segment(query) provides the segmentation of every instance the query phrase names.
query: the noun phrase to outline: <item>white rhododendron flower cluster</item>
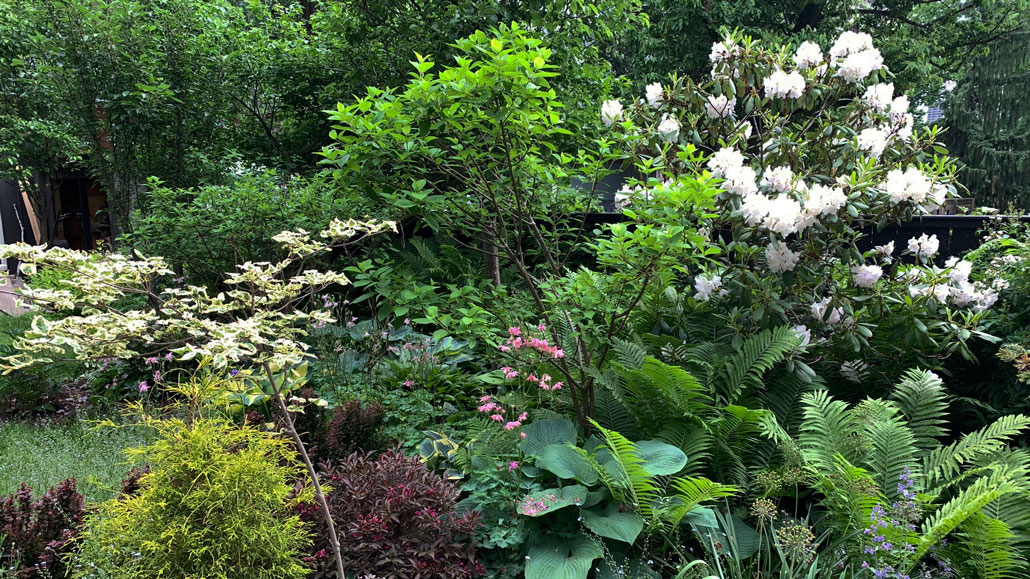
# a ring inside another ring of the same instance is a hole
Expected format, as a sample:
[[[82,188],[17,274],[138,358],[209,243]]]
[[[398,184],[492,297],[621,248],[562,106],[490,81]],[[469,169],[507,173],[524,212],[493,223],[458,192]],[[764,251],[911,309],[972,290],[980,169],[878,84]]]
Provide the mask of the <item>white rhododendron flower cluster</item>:
[[[872,288],[883,275],[883,271],[881,267],[876,265],[863,265],[859,266],[855,266],[852,270],[855,285],[861,288]]]
[[[873,46],[872,37],[866,33],[857,33],[850,31],[846,31],[838,37],[830,51],[831,64],[836,65],[838,75],[846,81],[852,83],[858,83],[874,72],[883,68],[884,62],[881,53]]]
[[[781,70],[777,70],[764,80],[764,93],[766,98],[799,98],[804,94],[805,86],[805,79],[798,71],[787,73]]]
[[[862,99],[864,103],[878,112],[884,113],[891,107],[894,97],[893,95],[894,87],[893,83],[879,83],[868,87]]]
[[[693,299],[706,302],[710,300],[713,294],[719,296],[723,296],[727,294],[726,290],[722,288],[722,278],[718,275],[700,275],[695,278],[695,288],[696,292]]]
[[[938,204],[944,200],[933,199],[934,188],[931,180],[917,168],[911,166],[904,171],[900,169],[894,169],[888,172],[886,180],[880,187],[889,195],[891,203],[896,204],[907,202],[922,204],[929,198]]]
[[[623,113],[623,105],[618,99],[612,99],[604,102],[601,108],[601,117],[603,122],[608,126],[610,126],[622,119]]]
[[[835,325],[843,321],[843,308],[839,306],[832,308],[828,308],[831,301],[831,297],[826,297],[821,300],[815,302],[810,306],[811,314],[816,320],[822,321],[829,325]]]
[[[717,42],[713,44],[709,57],[712,64],[716,64],[728,61],[739,53],[739,47],[725,42]]]
[[[879,158],[883,153],[890,141],[890,133],[887,129],[875,127],[872,127],[861,130],[857,136],[858,148],[863,150],[869,152],[872,157]]]
[[[798,48],[793,58],[793,60],[798,69],[805,70],[819,66],[822,62],[824,57],[820,47],[816,42],[804,41]]]
[[[658,108],[663,103],[663,89],[660,83],[655,82],[647,85],[645,88],[645,98],[647,103],[652,107]]]
[[[928,237],[925,233],[916,238],[911,238],[908,242],[908,251],[922,257],[929,258],[938,253],[939,249],[939,240],[935,234]]]
[[[706,100],[705,107],[706,113],[708,117],[713,119],[724,118],[732,116],[735,107],[737,102],[735,98],[728,98],[724,95],[718,96],[708,96]]]
[[[761,185],[777,192],[784,193],[791,191],[793,188],[793,174],[789,166],[781,166],[765,170],[762,177]]]
[[[977,312],[986,310],[995,304],[998,298],[998,287],[989,287],[979,282],[971,282],[969,278],[972,272],[972,263],[952,256],[944,263],[947,269],[946,282],[936,279],[922,280],[927,276],[925,272],[915,268],[909,269],[908,276],[913,282],[909,290],[911,296],[916,297],[921,296],[931,298],[941,303],[947,303],[957,308],[968,307]]]
[[[766,247],[765,252],[766,261],[770,271],[777,274],[793,270],[796,266],[800,259],[800,253],[792,251],[783,243],[771,244]]]
[[[657,128],[657,132],[666,140],[670,142],[675,141],[678,137],[681,127],[679,122],[674,116],[665,115]]]

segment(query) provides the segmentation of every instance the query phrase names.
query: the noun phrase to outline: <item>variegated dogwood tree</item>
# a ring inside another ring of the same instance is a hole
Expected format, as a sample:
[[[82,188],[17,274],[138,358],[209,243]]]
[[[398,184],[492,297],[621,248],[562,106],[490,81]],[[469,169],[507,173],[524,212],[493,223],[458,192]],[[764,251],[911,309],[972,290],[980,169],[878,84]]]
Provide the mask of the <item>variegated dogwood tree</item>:
[[[61,359],[91,360],[101,358],[135,359],[169,351],[177,360],[207,360],[216,368],[251,366],[263,373],[271,384],[277,409],[307,468],[320,507],[325,518],[340,578],[345,575],[337,536],[316,471],[293,422],[283,392],[289,389],[289,373],[278,371],[300,363],[310,355],[302,339],[308,327],[333,321],[329,312],[320,308],[304,309],[310,298],[329,285],[350,283],[343,273],[307,268],[310,260],[335,248],[356,244],[369,236],[397,228],[394,222],[346,220],[334,220],[316,238],[306,230],[284,231],[273,238],[285,248],[288,256],[277,262],[246,262],[224,280],[230,289],[215,292],[206,287],[174,284],[174,273],[163,258],[112,253],[96,254],[56,247],[48,248],[21,243],[0,246],[0,256],[19,260],[28,274],[43,266],[71,274],[64,288],[44,289],[22,288],[21,294],[29,307],[68,314],[53,320],[37,314],[29,331],[15,342],[16,353],[2,360],[4,372]],[[144,301],[125,298],[139,295]]]

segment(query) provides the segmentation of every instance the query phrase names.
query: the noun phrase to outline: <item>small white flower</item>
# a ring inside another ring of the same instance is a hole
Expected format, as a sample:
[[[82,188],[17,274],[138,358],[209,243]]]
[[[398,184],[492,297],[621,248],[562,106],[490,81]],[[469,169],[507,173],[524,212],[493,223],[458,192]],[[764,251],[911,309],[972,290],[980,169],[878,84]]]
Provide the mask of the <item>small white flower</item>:
[[[883,66],[883,58],[879,51],[875,49],[869,49],[859,52],[849,54],[843,61],[839,62],[838,75],[846,81],[852,83],[857,83],[863,80],[873,72],[880,70]]]
[[[824,321],[829,325],[834,325],[840,322],[843,317],[843,311],[842,307],[833,308],[827,315],[827,309],[831,300],[829,296],[819,301],[812,304],[810,309],[813,317],[820,321]]]
[[[799,347],[802,348],[810,344],[811,342],[811,331],[807,326],[803,325],[797,325],[792,328],[793,333],[801,340]]]
[[[758,188],[754,171],[750,168],[745,166],[730,166],[724,172],[724,180],[722,186],[726,191],[737,195],[746,196],[757,192]]]
[[[623,113],[623,105],[618,99],[612,99],[604,102],[601,108],[601,117],[606,126],[610,126],[621,120]]]
[[[731,147],[725,147],[714,153],[708,160],[707,165],[713,177],[722,178],[728,168],[743,166],[745,159],[742,153]]]
[[[893,254],[895,248],[894,241],[891,241],[884,245],[876,246],[875,245],[874,249],[877,253],[883,259],[884,263],[890,264],[893,260],[892,254]]]
[[[868,50],[873,48],[873,41],[871,36],[866,33],[858,33],[851,31],[844,31],[836,40],[830,50],[831,59],[837,59],[845,56],[849,54]]]
[[[888,172],[886,180],[880,187],[889,195],[891,203],[896,204],[908,201],[918,204],[922,203],[930,196],[932,189],[932,181],[917,168],[910,167],[904,171],[900,169],[894,169]]]
[[[725,42],[717,42],[712,45],[709,57],[711,62],[714,64],[726,61],[737,54],[738,50],[737,48],[731,44],[729,45]]]
[[[957,82],[953,80],[948,80],[943,84],[943,88],[945,92],[951,92],[957,87]]]
[[[875,158],[879,158],[888,145],[889,139],[889,134],[887,130],[875,127],[871,127],[862,130],[857,137],[858,148],[869,152]]]
[[[649,84],[645,88],[645,97],[648,104],[655,108],[659,107],[663,101],[663,86],[658,82]]]
[[[717,292],[717,295],[725,295],[725,290],[721,290],[722,286],[721,276],[717,275],[705,276],[700,275],[695,278],[695,286],[696,292],[694,296],[696,300],[707,302],[709,301],[713,292]]]
[[[894,87],[893,83],[879,83],[868,87],[862,99],[865,104],[879,112],[886,112],[891,106],[894,99],[893,96]]]
[[[952,269],[948,273],[948,277],[952,282],[959,283],[968,281],[972,268],[973,263],[965,260],[960,260],[956,257],[951,257],[945,262],[945,266]]]

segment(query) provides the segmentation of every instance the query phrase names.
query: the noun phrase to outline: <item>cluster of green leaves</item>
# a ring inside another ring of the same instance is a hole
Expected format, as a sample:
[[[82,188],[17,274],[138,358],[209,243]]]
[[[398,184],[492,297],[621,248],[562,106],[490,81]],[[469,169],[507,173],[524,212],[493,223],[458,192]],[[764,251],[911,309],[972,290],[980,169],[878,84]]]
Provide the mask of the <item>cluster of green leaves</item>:
[[[104,502],[87,520],[73,568],[75,578],[133,578],[200,575],[227,579],[247,577],[280,578],[304,578],[308,572],[301,560],[311,540],[293,506],[311,499],[310,490],[297,494],[293,485],[304,472],[289,441],[247,425],[239,426],[214,418],[204,418],[187,423],[177,418],[152,422],[160,436],[153,444],[130,451],[136,458],[151,465],[151,471],[140,479],[138,493]]]

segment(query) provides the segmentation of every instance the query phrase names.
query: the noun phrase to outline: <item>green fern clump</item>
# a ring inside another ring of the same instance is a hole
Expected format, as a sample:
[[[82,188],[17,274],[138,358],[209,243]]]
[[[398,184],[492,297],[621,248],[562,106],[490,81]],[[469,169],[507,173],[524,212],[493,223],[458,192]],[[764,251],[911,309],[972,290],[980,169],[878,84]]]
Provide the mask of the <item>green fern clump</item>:
[[[303,474],[289,441],[249,426],[238,427],[223,420],[201,419],[189,424],[179,420],[156,421],[160,438],[151,445],[133,451],[152,468],[141,480],[139,493],[105,502],[87,519],[78,554],[72,562],[73,577],[87,579],[145,579],[170,577],[220,579],[273,579],[304,578],[308,571],[301,559],[311,541],[307,531],[293,509],[311,494],[295,493],[293,485]]]
[[[1016,577],[1026,566],[1026,548],[1030,534],[1030,518],[1024,506],[1030,495],[1030,453],[1007,447],[1015,436],[1030,427],[1030,417],[1019,415],[1004,417],[985,427],[943,445],[948,404],[940,378],[930,372],[910,371],[897,385],[890,400],[870,399],[853,406],[833,399],[824,391],[803,395],[805,410],[798,437],[799,449],[819,497],[817,507],[828,515],[820,517],[821,529],[848,553],[847,563],[856,569],[872,553],[880,557],[878,547],[869,545],[863,538],[881,533],[868,525],[891,513],[890,519],[908,520],[911,527],[897,526],[889,543],[908,546],[891,564],[900,574],[915,571],[932,558],[952,566],[963,576],[993,579]]]

